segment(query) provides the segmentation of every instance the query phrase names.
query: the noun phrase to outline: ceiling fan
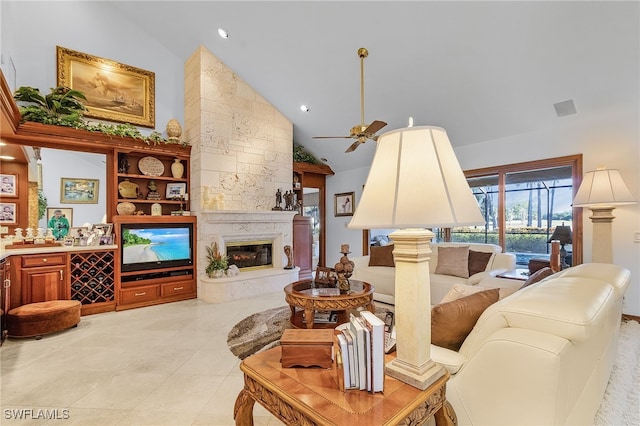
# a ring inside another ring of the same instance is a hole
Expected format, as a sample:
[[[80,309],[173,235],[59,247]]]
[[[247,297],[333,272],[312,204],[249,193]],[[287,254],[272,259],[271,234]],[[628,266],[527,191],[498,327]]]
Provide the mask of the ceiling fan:
[[[314,139],[325,138],[350,138],[356,140],[347,149],[345,152],[348,153],[354,151],[357,147],[368,139],[376,141],[378,137],[375,133],[388,124],[382,121],[377,120],[368,125],[365,124],[364,119],[364,60],[368,55],[368,50],[365,48],[359,48],[357,52],[360,59],[361,89],[361,123],[351,128],[349,136],[319,136],[313,137]]]

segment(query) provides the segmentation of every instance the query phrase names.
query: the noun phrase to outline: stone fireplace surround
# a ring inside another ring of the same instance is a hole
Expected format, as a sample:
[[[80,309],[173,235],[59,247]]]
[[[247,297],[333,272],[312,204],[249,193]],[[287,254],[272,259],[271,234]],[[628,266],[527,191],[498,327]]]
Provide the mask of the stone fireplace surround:
[[[292,245],[293,238],[292,233],[293,211],[244,211],[223,210],[219,211],[203,211],[199,223],[199,231],[203,244],[209,245],[217,241],[220,252],[226,253],[226,242],[265,240],[273,241],[272,256],[274,267],[248,271],[242,271],[235,277],[211,278],[202,275],[198,281],[198,295],[203,301],[211,303],[220,303],[284,289],[287,284],[298,280],[298,268],[286,270],[287,259],[284,253],[284,245]],[[207,251],[203,248],[198,250],[201,254]],[[202,265],[207,264],[203,258]]]

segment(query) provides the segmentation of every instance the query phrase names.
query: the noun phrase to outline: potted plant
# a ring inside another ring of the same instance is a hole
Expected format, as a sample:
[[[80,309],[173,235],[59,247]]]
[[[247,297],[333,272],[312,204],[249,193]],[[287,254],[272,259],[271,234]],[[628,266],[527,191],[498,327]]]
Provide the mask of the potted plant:
[[[213,278],[217,278],[221,277],[228,268],[228,259],[219,252],[217,243],[215,241],[212,245],[207,247],[207,259],[208,263],[206,267],[206,273],[208,277]]]

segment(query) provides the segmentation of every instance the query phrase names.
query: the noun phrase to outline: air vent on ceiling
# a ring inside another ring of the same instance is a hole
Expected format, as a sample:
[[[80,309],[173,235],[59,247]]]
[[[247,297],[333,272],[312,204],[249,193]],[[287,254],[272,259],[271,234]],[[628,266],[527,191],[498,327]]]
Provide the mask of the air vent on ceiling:
[[[558,117],[562,117],[575,114],[577,113],[574,101],[572,99],[556,103],[554,105],[555,110]]]

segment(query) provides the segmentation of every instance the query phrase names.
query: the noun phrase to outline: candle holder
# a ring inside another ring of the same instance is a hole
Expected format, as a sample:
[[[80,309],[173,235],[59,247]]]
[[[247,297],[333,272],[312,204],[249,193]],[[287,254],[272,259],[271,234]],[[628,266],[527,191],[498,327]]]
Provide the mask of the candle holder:
[[[351,277],[354,269],[354,262],[348,259],[348,255],[350,253],[348,244],[341,244],[341,252],[342,256],[339,262],[335,264],[335,269],[337,277],[337,286],[339,289],[341,294],[346,294],[349,292],[350,288],[349,278]]]

